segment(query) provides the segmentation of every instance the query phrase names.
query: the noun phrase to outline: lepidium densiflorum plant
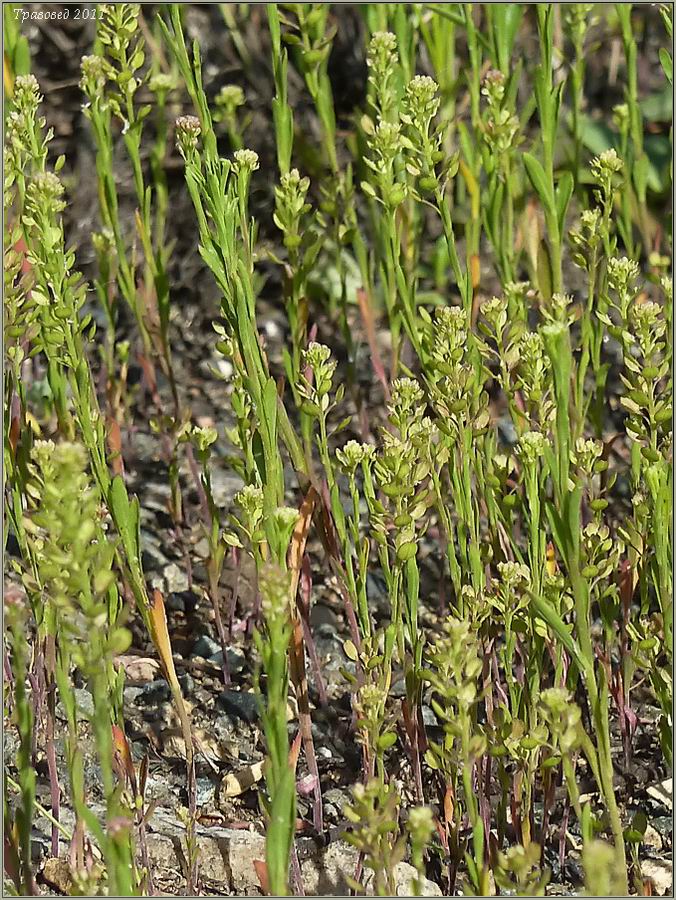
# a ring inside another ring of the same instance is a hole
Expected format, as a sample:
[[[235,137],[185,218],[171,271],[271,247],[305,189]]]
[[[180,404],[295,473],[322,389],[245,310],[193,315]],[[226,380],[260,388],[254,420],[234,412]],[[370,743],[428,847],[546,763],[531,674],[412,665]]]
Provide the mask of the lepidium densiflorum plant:
[[[33,821],[35,811],[37,774],[32,764],[32,750],[34,739],[35,715],[28,688],[29,666],[29,645],[27,637],[28,610],[22,598],[7,591],[4,598],[3,610],[6,630],[6,646],[12,673],[13,684],[5,686],[3,700],[3,714],[7,723],[16,728],[18,742],[15,761],[17,770],[19,801],[12,813],[8,802],[7,779],[3,787],[3,821],[5,832],[5,860],[18,895],[37,894],[38,889],[34,879],[31,854]]]
[[[638,644],[648,650],[656,633],[661,632],[664,638],[664,658],[648,652],[648,661],[640,652],[641,662],[648,670],[653,688],[663,711],[660,723],[663,746],[668,746],[672,731],[671,714],[668,708],[671,691],[671,679],[668,672],[671,656],[673,620],[672,536],[670,516],[673,472],[671,341],[667,330],[666,311],[670,304],[671,285],[667,286],[664,306],[640,296],[637,283],[639,272],[636,263],[625,258],[613,258],[608,263],[610,296],[609,311],[604,320],[610,334],[621,343],[623,358],[623,370],[621,377],[626,391],[620,401],[627,414],[626,426],[631,445],[632,516],[622,525],[621,534],[626,543],[631,582],[638,584],[641,601],[641,627],[633,635]],[[657,597],[660,621],[648,622],[651,586]]]
[[[443,439],[433,448],[437,466],[433,467],[438,512],[446,533],[450,570],[459,610],[462,606],[462,583],[470,583],[475,591],[481,591],[485,580],[481,543],[475,478],[483,480],[482,439],[489,421],[485,386],[488,374],[469,328],[468,314],[461,307],[445,307],[437,310],[434,321],[429,323],[426,338],[430,374],[427,380],[430,402],[436,414],[435,423]],[[445,499],[450,489],[458,522],[454,524],[448,514]],[[457,533],[457,552],[454,544]]]
[[[671,357],[664,308],[656,302],[643,300],[638,294],[638,266],[626,258],[613,258],[608,264],[611,298],[609,315],[603,317],[610,333],[622,343],[624,371],[621,375],[626,391],[620,402],[628,415],[626,425],[632,444],[632,478],[635,491],[649,496],[653,509],[652,525],[647,533],[652,559],[643,557],[643,564],[648,569],[657,594],[663,621],[666,647],[671,648],[672,616],[672,586],[670,517],[667,513],[670,504],[672,446]]]
[[[472,625],[468,620],[449,618],[444,625],[444,632],[427,651],[424,678],[432,687],[432,707],[443,726],[444,734],[440,743],[430,741],[425,759],[432,769],[440,772],[444,783],[444,793],[450,802],[444,801],[446,831],[449,842],[457,846],[465,817],[472,834],[471,850],[465,855],[472,887],[483,894],[487,889],[488,869],[485,865],[485,838],[484,827],[479,808],[475,778],[481,758],[487,749],[486,735],[477,727],[477,711],[480,700],[480,677],[483,667],[478,640]]]
[[[417,380],[402,377],[394,382],[388,413],[392,429],[382,428],[382,443],[373,468],[374,483],[381,496],[375,496],[367,480],[365,488],[372,534],[377,544],[390,602],[390,625],[393,629],[399,664],[403,669],[406,688],[406,700],[411,722],[409,737],[418,798],[423,800],[423,790],[418,729],[415,725],[421,703],[422,685],[420,676],[424,641],[419,621],[420,577],[417,557],[419,542],[427,529],[427,513],[435,498],[430,482],[431,446],[436,437],[436,429],[431,420],[424,416],[424,393]],[[386,641],[384,659],[386,670],[392,665],[390,644]]]
[[[592,160],[591,171],[596,187],[593,194],[597,206],[582,211],[578,225],[570,233],[574,262],[586,272],[586,291],[580,323],[580,356],[574,385],[576,407],[585,413],[580,416],[576,432],[579,437],[585,419],[590,416],[598,437],[602,434],[605,387],[608,374],[608,363],[603,357],[603,342],[606,331],[604,318],[608,309],[607,283],[614,260],[617,243],[612,214],[619,188],[622,184],[623,162],[614,150],[607,150]],[[589,366],[592,373],[592,384],[587,387],[586,382]]]
[[[371,205],[372,221],[376,236],[377,269],[382,279],[384,299],[394,339],[392,372],[397,373],[400,332],[403,328],[421,362],[425,363],[421,341],[422,324],[419,319],[416,296],[418,275],[416,242],[411,243],[407,236],[421,234],[421,216],[425,206],[433,208],[441,220],[452,270],[458,291],[467,309],[471,301],[471,285],[460,263],[446,189],[457,169],[457,158],[444,152],[446,123],[436,121],[439,107],[438,85],[428,76],[414,76],[402,91],[396,36],[388,32],[375,32],[371,39],[368,51],[370,112],[360,120],[368,149],[363,161],[367,168],[366,177],[361,183],[362,191],[375,202]]]
[[[612,782],[612,759],[610,739],[609,696],[609,672],[605,661],[596,657],[592,635],[592,606],[604,596],[610,571],[604,563],[599,571],[596,560],[589,562],[589,553],[598,542],[591,534],[585,542],[585,529],[582,516],[583,500],[589,480],[572,470],[575,461],[570,412],[570,393],[573,362],[567,312],[568,301],[562,297],[553,305],[549,323],[540,329],[551,365],[556,411],[553,445],[556,453],[546,452],[552,479],[554,498],[547,506],[548,519],[558,549],[564,561],[575,606],[575,626],[572,636],[552,607],[533,596],[533,605],[573,657],[587,692],[595,733],[593,756],[589,761],[595,770],[610,822],[619,867],[626,871],[626,861],[622,822]],[[599,553],[608,555],[607,535],[603,534],[600,545],[596,546]],[[604,529],[598,522],[591,522],[592,527]]]
[[[284,348],[285,367],[290,386],[295,389],[300,376],[301,351],[305,348],[308,314],[307,281],[321,248],[321,239],[312,225],[311,205],[306,201],[310,183],[308,177],[301,177],[297,169],[293,169],[281,176],[279,185],[275,189],[275,205],[274,222],[282,233],[287,259],[283,266],[284,295],[291,336],[291,352]]]
[[[268,821],[266,833],[266,867],[269,892],[275,896],[286,896],[288,889],[288,876],[289,860],[295,829],[296,792],[295,783],[295,768],[289,763],[289,744],[287,724],[287,710],[289,679],[288,646],[292,638],[291,603],[291,574],[282,570],[273,562],[261,567],[259,582],[262,600],[262,627],[256,634],[256,642],[265,676],[265,690],[262,717],[267,747],[266,776],[267,798],[264,803]]]
[[[125,577],[165,668],[184,731],[188,769],[192,772],[192,744],[189,721],[174,668],[161,595],[154,604],[149,598],[141,563],[138,502],[129,498],[123,478],[110,473],[105,426],[86,349],[95,331],[92,315],[83,312],[88,287],[75,267],[75,252],[66,245],[62,214],[66,204],[64,187],[56,171],[42,170],[35,163],[35,156],[15,157],[24,168],[14,172],[15,181],[23,178],[26,185],[25,202],[18,218],[32,281],[31,302],[35,307],[35,317],[31,331],[31,354],[43,354],[48,366],[50,390],[60,433],[70,439],[78,435],[87,452],[91,476],[109,512],[120,539],[115,557]],[[34,100],[25,108],[33,127],[42,137],[42,123],[37,117],[38,90],[36,82],[29,91]],[[54,168],[61,169],[60,159]]]
[[[211,112],[202,84],[201,62],[197,43],[193,44],[191,54],[186,46],[178,7],[171,7],[169,26],[162,22],[162,29],[185,83],[198,116],[183,116],[176,122],[176,138],[179,151],[185,162],[185,178],[198,222],[202,256],[212,272],[222,295],[221,310],[226,323],[222,336],[230,341],[231,360],[250,398],[269,471],[262,478],[270,510],[280,504],[281,471],[275,464],[278,454],[277,433],[286,446],[298,471],[305,472],[306,464],[300,443],[289,421],[285,406],[277,396],[274,380],[269,375],[267,359],[261,345],[255,318],[255,283],[254,274],[256,229],[249,216],[248,201],[252,173],[259,168],[258,155],[250,149],[237,150],[232,161],[219,157]]]
[[[377,32],[372,36],[367,53],[367,64],[369,68],[368,87],[370,111],[361,118],[368,153],[362,158],[367,169],[361,187],[366,196],[374,201],[371,205],[371,217],[376,239],[376,264],[382,285],[383,296],[393,338],[393,352],[392,371],[396,374],[400,335],[402,327],[416,348],[418,339],[412,299],[412,289],[407,281],[401,261],[401,231],[397,224],[397,215],[408,194],[405,172],[401,156],[402,146],[402,126],[399,113],[398,62],[396,36],[388,32]]]
[[[115,544],[107,538],[101,516],[100,494],[90,483],[86,472],[87,455],[82,445],[65,443],[37,442],[33,449],[29,489],[32,504],[24,524],[30,540],[35,546],[45,606],[46,631],[54,640],[56,682],[68,722],[67,759],[72,799],[76,815],[74,854],[75,871],[81,878],[95,875],[85,870],[85,842],[87,830],[94,837],[103,854],[108,891],[126,895],[136,893],[138,878],[134,865],[131,812],[123,805],[113,768],[113,725],[121,726],[123,675],[114,669],[113,659],[128,648],[132,636],[123,626],[121,603],[112,569]],[[90,720],[96,743],[106,817],[103,823],[87,807],[83,752],[79,744],[82,713],[77,704],[72,682],[74,667],[85,677],[94,704]]]
[[[11,286],[11,294],[15,298],[5,313],[15,319],[7,322],[14,333],[10,336],[18,341],[13,350],[14,370],[18,376],[26,350],[25,339],[33,335],[40,305],[40,291],[36,299],[25,288],[29,279],[24,271],[24,288],[19,285],[22,256],[31,246],[26,239],[26,230],[31,227],[28,208],[30,179],[45,177],[48,147],[53,135],[52,129],[45,131],[46,120],[37,114],[42,98],[37,80],[31,75],[17,77],[14,88],[14,108],[8,118],[5,140],[6,154],[5,161],[4,200],[5,208],[15,223],[5,236],[5,247],[13,254],[17,266]],[[69,416],[65,386],[56,350],[52,344],[44,349],[47,360],[47,376],[53,405],[62,433],[72,434],[72,423]],[[45,198],[49,210],[55,215],[64,206],[61,199],[62,189],[55,184],[55,179],[50,182],[44,181],[44,187],[50,196]],[[35,207],[36,191],[34,187],[31,192],[31,202]],[[61,157],[54,168],[61,169],[65,160]],[[22,390],[18,380],[14,388],[20,396]],[[59,243],[55,240],[52,250],[58,252]],[[7,271],[4,278],[10,288]],[[12,260],[8,257],[7,261],[11,268]],[[38,331],[44,336],[44,328]],[[24,224],[27,215],[30,221]]]
[[[166,144],[166,130],[162,119],[151,163],[153,180],[148,183],[141,157],[141,146],[145,124],[152,110],[151,105],[138,103],[146,77],[142,74],[145,58],[144,42],[141,36],[140,5],[124,4],[102,4],[97,22],[100,53],[83,57],[81,86],[86,98],[83,110],[92,125],[97,151],[97,169],[102,237],[110,237],[110,248],[114,253],[113,267],[121,294],[133,312],[146,354],[158,361],[169,381],[178,419],[179,404],[171,357],[169,334],[170,300],[167,270],[170,246],[165,239],[166,209],[166,187],[161,169],[161,160]],[[118,195],[113,162],[115,125],[120,122],[123,140],[132,171],[137,207],[135,225],[143,252],[145,289],[139,287],[135,256],[130,249],[120,220]],[[167,87],[156,78],[152,84],[162,114]],[[104,306],[114,336],[116,317],[114,304],[109,300]],[[105,261],[100,277],[103,282],[109,262]],[[105,299],[107,289],[104,284],[98,295]]]
[[[417,874],[405,888],[414,896],[421,896],[421,883],[425,872],[424,855],[433,831],[433,817],[429,807],[415,807],[411,809],[404,830],[399,822],[401,801],[394,783],[386,784],[375,778],[364,784],[357,784],[353,789],[352,803],[345,809],[350,828],[344,835],[345,840],[361,852],[364,867],[371,872],[372,889],[375,896],[392,896],[397,891],[396,874],[397,865],[405,858],[408,835],[411,845],[411,858]],[[354,890],[363,890],[364,884],[354,881]]]
[[[519,120],[514,111],[513,91],[507,91],[508,86],[506,76],[501,70],[489,70],[484,78],[481,92],[485,99],[486,106],[483,117],[483,139],[488,151],[483,154],[483,162],[489,181],[485,218],[486,231],[497,253],[500,277],[503,284],[512,281],[516,274],[515,224],[514,193],[512,189],[512,181],[514,169],[514,149],[518,146],[520,126]]]

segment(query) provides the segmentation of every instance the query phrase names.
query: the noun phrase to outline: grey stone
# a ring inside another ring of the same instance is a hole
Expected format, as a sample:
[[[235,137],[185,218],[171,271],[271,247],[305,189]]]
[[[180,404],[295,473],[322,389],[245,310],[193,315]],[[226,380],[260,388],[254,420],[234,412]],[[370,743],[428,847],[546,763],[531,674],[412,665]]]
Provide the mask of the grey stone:
[[[342,841],[336,841],[328,846],[324,852],[308,858],[301,864],[304,888],[307,896],[349,896],[350,891],[349,877],[353,879],[359,854],[356,848]],[[411,884],[416,875],[415,868],[406,863],[399,863],[395,870],[396,896],[412,896]],[[420,896],[443,896],[440,888],[433,882],[423,878]],[[361,878],[367,895],[373,896],[373,873],[367,870]]]
[[[135,704],[144,690],[142,686],[129,686],[124,688],[124,703],[131,706]]]
[[[175,611],[186,612],[191,612],[195,610],[199,603],[200,598],[193,590],[186,590],[172,593],[165,598],[165,603],[168,609]]]
[[[147,703],[156,703],[165,702],[169,700],[171,696],[171,691],[168,683],[163,679],[157,679],[144,685],[139,696],[139,701]]]
[[[74,691],[77,707],[83,713],[88,716],[93,716],[94,712],[94,704],[93,699],[89,691],[83,688],[76,688]]]
[[[513,446],[516,444],[518,437],[515,426],[509,416],[502,416],[498,422],[498,430],[501,441],[508,446]]]
[[[649,859],[641,861],[641,874],[644,879],[650,879],[658,896],[673,896],[673,865],[671,859],[660,859],[658,860]]]
[[[179,677],[179,683],[184,696],[191,696],[195,688],[195,681],[189,673],[186,673]]]
[[[218,698],[218,702],[228,715],[238,718],[250,724],[254,723],[259,717],[258,701],[256,696],[253,692],[249,692],[226,690],[221,693]]]
[[[319,603],[312,607],[310,617],[310,621],[312,632],[316,638],[330,640],[336,638],[338,622],[337,616],[327,605]]]
[[[147,572],[160,570],[168,563],[168,559],[162,551],[155,536],[149,532],[141,530],[142,562],[144,568]]]
[[[430,727],[437,727],[439,724],[437,716],[431,708],[423,704],[422,709],[422,716],[425,726]]]
[[[185,601],[181,593],[170,593],[165,599],[165,605],[168,610],[176,612],[185,612]]]
[[[254,860],[265,858],[265,838],[257,832],[215,827],[197,826],[196,835],[199,853],[201,877],[210,882],[223,885],[236,894],[246,896],[262,893],[254,865]],[[170,820],[158,810],[153,819],[154,832],[147,835],[149,855],[156,867],[165,867],[180,870],[178,851],[182,852],[181,844],[184,839],[184,830],[179,823]]]
[[[413,885],[417,875],[416,869],[411,865],[405,862],[400,862],[395,868],[394,875],[396,896],[401,897],[409,897],[413,896]],[[424,897],[443,896],[441,889],[436,883],[426,878],[422,878],[418,895]],[[373,876],[369,877],[369,872],[364,879],[364,885],[368,894],[373,895]]]
[[[195,555],[203,559],[208,559],[210,552],[210,547],[208,539],[206,537],[202,537],[194,546],[193,551]]]
[[[201,657],[205,659],[210,659],[217,653],[221,651],[221,648],[219,643],[207,635],[203,635],[198,638],[193,647],[193,655]]]
[[[212,806],[215,798],[215,786],[211,779],[204,777],[198,777],[196,780],[196,801],[198,806]]]
[[[94,705],[92,696],[86,688],[74,688],[74,696],[77,708],[80,714],[90,717],[94,715]],[[65,720],[66,716],[65,710],[60,699],[56,706],[56,713],[59,718]]]
[[[189,583],[187,575],[176,563],[172,563],[164,568],[163,574],[167,593],[176,593],[189,590]]]
[[[217,506],[222,507],[231,507],[234,496],[242,487],[242,480],[236,475],[230,471],[214,468],[212,471],[212,492],[214,500]]]
[[[228,669],[231,674],[239,674],[244,670],[246,662],[245,657],[237,651],[229,648],[227,650],[227,655]],[[220,649],[209,659],[220,666],[222,662],[222,650]]]
[[[404,678],[400,677],[393,681],[390,691],[390,696],[399,699],[406,697],[406,687]]]
[[[335,819],[341,818],[345,806],[349,803],[350,797],[347,791],[339,788],[332,788],[324,793],[323,797],[327,813],[329,809],[333,810]]]

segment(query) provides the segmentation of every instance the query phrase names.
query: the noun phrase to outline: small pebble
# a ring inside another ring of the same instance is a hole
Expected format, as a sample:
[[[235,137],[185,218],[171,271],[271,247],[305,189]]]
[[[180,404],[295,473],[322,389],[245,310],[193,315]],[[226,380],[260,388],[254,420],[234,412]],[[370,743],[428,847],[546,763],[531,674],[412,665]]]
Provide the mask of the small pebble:
[[[189,583],[187,575],[176,563],[172,563],[165,567],[163,572],[167,593],[176,593],[189,590]]]
[[[253,692],[247,692],[230,690],[226,690],[221,693],[218,698],[219,703],[229,715],[240,719],[250,724],[254,723],[259,718],[258,700],[256,696]]]
[[[198,806],[211,806],[214,804],[215,796],[215,786],[209,778],[203,777],[198,777],[196,780],[196,801]]]
[[[207,635],[201,635],[195,643],[193,649],[193,655],[201,657],[205,659],[210,659],[222,650],[219,643]]]
[[[169,700],[171,696],[171,691],[168,683],[163,679],[157,679],[144,685],[139,696],[139,701],[147,703],[158,703]]]
[[[240,673],[244,670],[246,662],[245,657],[238,652],[229,648],[227,651],[228,670],[231,675]],[[217,652],[210,657],[210,661],[220,665],[222,664],[222,650],[219,648]]]
[[[195,683],[193,678],[188,672],[179,677],[179,683],[184,696],[188,696],[192,695],[195,687]]]

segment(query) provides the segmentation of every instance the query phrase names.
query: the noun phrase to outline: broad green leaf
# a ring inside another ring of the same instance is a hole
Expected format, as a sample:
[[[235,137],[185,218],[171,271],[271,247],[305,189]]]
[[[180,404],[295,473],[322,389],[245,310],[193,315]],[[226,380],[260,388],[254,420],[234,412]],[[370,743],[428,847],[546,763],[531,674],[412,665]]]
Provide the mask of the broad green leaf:
[[[545,242],[541,241],[538,247],[537,264],[537,275],[538,287],[543,297],[548,300],[551,298],[553,289],[553,281],[551,260],[548,248]]]
[[[542,597],[531,594],[531,610],[546,623],[557,638],[575,660],[580,670],[585,672],[585,660],[577,643],[574,639],[553,605]]]
[[[671,86],[673,83],[673,61],[670,54],[666,48],[660,48],[659,53],[659,59],[666,77]],[[644,116],[646,114],[644,109]],[[669,94],[671,100],[671,93],[670,95]]]
[[[523,160],[529,180],[544,206],[551,212],[555,212],[555,204],[545,172],[540,162],[531,153],[523,152]]]
[[[139,520],[138,504],[130,501],[124,481],[121,475],[116,475],[111,484],[108,500],[109,507],[116,526],[120,534],[127,556],[131,557],[130,562],[138,560],[139,554],[138,538]]]

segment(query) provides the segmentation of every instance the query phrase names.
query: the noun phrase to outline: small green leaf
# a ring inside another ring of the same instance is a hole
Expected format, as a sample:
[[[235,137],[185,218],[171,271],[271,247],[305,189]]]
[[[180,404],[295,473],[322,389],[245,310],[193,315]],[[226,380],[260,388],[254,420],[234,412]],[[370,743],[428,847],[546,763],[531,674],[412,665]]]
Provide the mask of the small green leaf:
[[[346,640],[343,645],[343,650],[347,658],[354,662],[358,661],[358,652],[356,647],[351,640]]]
[[[666,48],[660,48],[659,53],[659,59],[666,77],[670,84],[673,84],[673,61],[671,56]]]
[[[574,180],[572,174],[567,171],[562,174],[556,190],[556,199],[557,215],[559,227],[559,233],[563,235],[564,229],[566,212],[573,192],[574,184]]]
[[[524,165],[529,179],[538,196],[546,209],[553,213],[555,210],[555,204],[545,172],[541,164],[532,154],[525,152],[523,156]]]
[[[386,750],[393,746],[396,742],[397,738],[396,732],[390,731],[381,735],[378,739],[378,748],[382,750]]]

